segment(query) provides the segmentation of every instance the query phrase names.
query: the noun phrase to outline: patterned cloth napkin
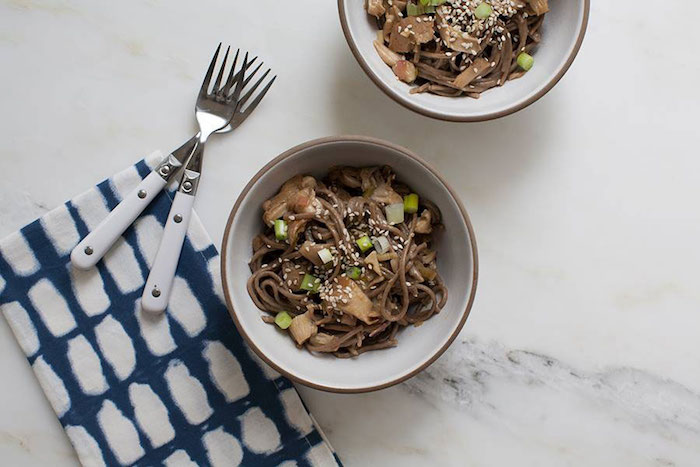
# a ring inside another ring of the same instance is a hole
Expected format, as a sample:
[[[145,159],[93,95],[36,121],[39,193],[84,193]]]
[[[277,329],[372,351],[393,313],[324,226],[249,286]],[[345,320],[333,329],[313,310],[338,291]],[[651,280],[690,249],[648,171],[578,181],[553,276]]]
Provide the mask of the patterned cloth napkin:
[[[195,214],[191,220],[167,313],[159,317],[142,313],[138,302],[170,208],[172,192],[163,191],[93,271],[77,271],[70,266],[69,252],[163,157],[158,152],[54,210],[0,242],[0,307],[75,449],[83,465],[274,465],[339,465],[339,461],[310,416],[291,383],[261,362],[246,346],[236,330],[221,297],[218,252]]]

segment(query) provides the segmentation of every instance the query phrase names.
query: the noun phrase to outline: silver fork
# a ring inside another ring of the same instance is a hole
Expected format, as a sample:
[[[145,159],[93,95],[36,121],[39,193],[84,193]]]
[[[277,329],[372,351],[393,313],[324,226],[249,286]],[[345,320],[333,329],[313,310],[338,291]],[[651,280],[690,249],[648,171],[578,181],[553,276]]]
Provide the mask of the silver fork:
[[[142,295],[141,306],[143,310],[153,313],[163,312],[167,307],[175,274],[192,212],[192,208],[201,176],[202,163],[205,144],[209,135],[215,131],[230,125],[231,129],[235,129],[254,111],[274,82],[276,77],[271,78],[256,96],[257,90],[270,73],[270,68],[241,96],[241,92],[245,89],[262,66],[261,62],[246,78],[245,73],[250,65],[246,57],[240,72],[234,76],[235,65],[238,57],[237,51],[227,82],[221,86],[229,51],[227,50],[211,91],[209,87],[219,50],[218,48],[201,88],[196,110],[196,116],[201,132],[192,156],[186,166],[166,222],[162,239]],[[231,88],[235,81],[235,87],[232,93]]]
[[[204,86],[198,96],[196,107],[197,116],[200,114],[200,108],[209,105],[212,110],[209,114],[216,112],[218,119],[209,118],[206,127],[198,133],[169,155],[130,193],[117,205],[107,217],[71,251],[71,263],[79,269],[88,269],[94,266],[109,250],[118,239],[169,182],[189,159],[202,140],[206,141],[212,129],[219,133],[225,133],[234,129],[228,122],[235,114],[238,98],[213,103]],[[243,68],[234,75],[235,61],[225,85],[228,93],[235,83],[242,85],[245,81]],[[205,84],[209,82],[221,45],[220,43],[214,58],[209,67]],[[250,66],[258,57],[248,61],[246,53],[246,66]],[[240,94],[242,86],[237,89]]]

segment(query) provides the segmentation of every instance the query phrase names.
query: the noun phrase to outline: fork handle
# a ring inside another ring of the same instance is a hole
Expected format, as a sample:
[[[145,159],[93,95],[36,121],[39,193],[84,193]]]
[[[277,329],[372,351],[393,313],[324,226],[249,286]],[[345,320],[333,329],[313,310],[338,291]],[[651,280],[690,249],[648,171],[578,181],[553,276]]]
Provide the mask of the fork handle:
[[[105,219],[74,248],[71,253],[71,262],[77,269],[87,269],[92,267],[103,257],[122,234],[136,219],[166,185],[167,181],[155,171],[152,171],[144,180],[117,205]]]
[[[175,196],[165,226],[162,239],[160,244],[143,291],[141,306],[144,311],[152,313],[161,313],[166,310],[171,292],[175,274],[180,257],[182,248],[192,213],[192,209],[195,197],[193,194],[189,194],[178,191]]]

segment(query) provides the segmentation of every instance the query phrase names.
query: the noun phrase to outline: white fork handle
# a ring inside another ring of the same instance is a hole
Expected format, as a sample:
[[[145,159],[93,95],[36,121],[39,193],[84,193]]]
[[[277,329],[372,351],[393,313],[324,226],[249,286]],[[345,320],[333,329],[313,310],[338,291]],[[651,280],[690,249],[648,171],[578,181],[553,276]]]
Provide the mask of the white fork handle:
[[[87,269],[94,266],[108,251],[125,230],[129,227],[164,187],[168,183],[159,175],[154,170],[131,192],[117,205],[105,219],[71,251],[71,262],[77,269]]]
[[[161,313],[166,310],[171,292],[176,270],[192,213],[192,209],[195,197],[178,191],[175,196],[171,209],[166,222],[162,239],[143,292],[141,304],[143,310],[152,313]]]

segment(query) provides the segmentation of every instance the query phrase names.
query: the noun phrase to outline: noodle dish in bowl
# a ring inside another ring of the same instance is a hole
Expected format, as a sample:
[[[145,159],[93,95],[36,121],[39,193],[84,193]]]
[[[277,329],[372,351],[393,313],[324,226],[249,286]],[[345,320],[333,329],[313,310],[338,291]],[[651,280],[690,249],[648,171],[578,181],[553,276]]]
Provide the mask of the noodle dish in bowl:
[[[236,326],[254,352],[277,371],[298,382],[319,389],[336,392],[367,392],[396,384],[427,368],[451,343],[463,328],[474,299],[478,274],[476,241],[466,210],[445,180],[424,160],[402,147],[368,137],[342,136],[309,141],[278,156],[253,177],[235,203],[226,226],[221,255],[224,296]]]

